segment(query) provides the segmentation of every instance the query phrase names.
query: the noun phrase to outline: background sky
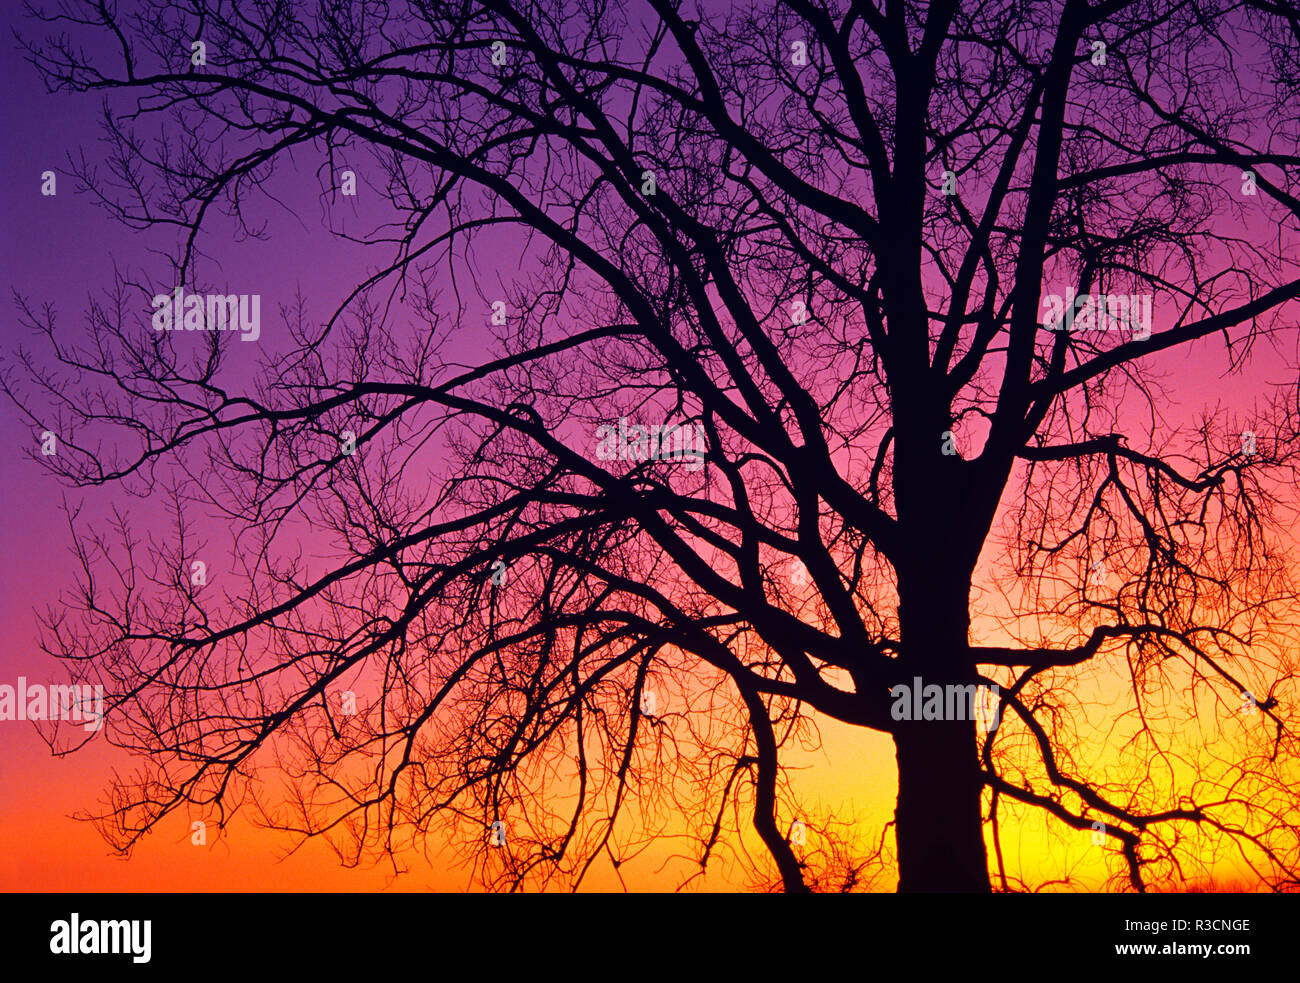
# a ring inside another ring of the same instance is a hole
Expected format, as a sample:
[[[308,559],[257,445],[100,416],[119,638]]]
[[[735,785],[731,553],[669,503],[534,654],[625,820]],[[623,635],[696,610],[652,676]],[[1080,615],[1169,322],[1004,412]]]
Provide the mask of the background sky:
[[[322,842],[280,862],[288,842],[250,831],[240,819],[226,835],[210,827],[206,847],[192,846],[189,822],[176,820],[146,842],[129,861],[115,857],[91,825],[70,818],[73,813],[95,810],[114,767],[130,768],[130,759],[97,740],[70,757],[54,758],[30,722],[0,722],[0,843],[0,889],[65,891],[382,890],[391,880],[383,870],[343,870]],[[115,265],[133,269],[149,264],[148,248],[162,244],[158,237],[125,229],[81,193],[68,173],[67,156],[81,145],[94,152],[101,103],[96,95],[47,94],[36,73],[12,43],[0,47],[0,70],[10,96],[0,102],[0,122],[11,143],[0,158],[5,233],[0,248],[5,299],[2,321],[5,353],[34,340],[17,326],[11,290],[54,304],[68,333],[81,332],[86,299],[112,281]],[[0,530],[0,616],[10,643],[0,649],[0,681],[13,685],[22,674],[32,683],[65,680],[67,675],[38,648],[36,614],[71,584],[75,571],[63,501],[86,504],[85,493],[59,485],[23,452],[37,436],[6,400],[0,407],[0,430],[5,446],[0,495],[11,517]],[[276,319],[275,300],[300,283],[307,293],[332,297],[340,286],[327,275],[333,242],[310,235],[301,223],[285,222],[273,242],[249,241],[225,260],[237,280],[240,269],[265,271],[279,289],[263,289],[263,325]],[[418,890],[461,884],[465,877],[431,872],[401,889]],[[57,196],[40,195],[40,174],[47,169],[59,172]],[[147,519],[148,501],[126,501],[129,515]],[[90,495],[91,514],[106,503]]]
[[[312,842],[287,859],[288,838],[250,828],[240,819],[225,833],[210,827],[206,847],[191,846],[188,821],[176,818],[142,844],[130,860],[116,859],[91,825],[71,819],[71,813],[95,808],[114,768],[129,768],[132,762],[96,741],[73,756],[54,759],[29,723],[0,722],[0,880],[0,889],[49,891],[402,890],[458,889],[467,885],[467,873],[448,868],[448,856],[402,858],[413,874],[394,884],[387,868],[344,870],[324,843]],[[0,49],[0,71],[9,97],[0,102],[0,124],[9,144],[0,159],[0,188],[5,234],[0,245],[0,283],[37,301],[53,303],[67,332],[79,332],[87,298],[113,281],[115,268],[158,268],[148,251],[170,245],[164,238],[127,230],[91,202],[68,175],[67,156],[81,148],[97,153],[99,97],[48,93],[12,43]],[[102,494],[61,487],[24,453],[37,445],[37,435],[8,402],[0,402],[0,495],[8,521],[0,523],[0,618],[8,644],[0,648],[0,683],[58,681],[64,674],[37,647],[36,613],[72,584],[75,571],[63,503],[85,504],[91,516],[108,505]],[[261,358],[273,352],[277,307],[299,291],[313,299],[315,314],[330,310],[366,263],[353,250],[320,233],[315,178],[308,166],[302,175],[281,177],[286,210],[273,215],[270,240],[243,242],[220,253],[231,283],[256,284],[262,295],[262,334],[267,346],[248,346]],[[893,743],[881,735],[827,723],[821,749],[794,757],[799,788],[812,806],[876,831],[893,814]],[[1249,378],[1225,385],[1220,354],[1208,344],[1169,363],[1182,405],[1169,410],[1188,419],[1210,406],[1224,413],[1243,412],[1256,396]],[[1077,866],[1081,877],[1096,876],[1086,833],[1064,844],[1029,826],[1003,845],[1029,873],[1046,857],[1054,869]],[[671,890],[675,880],[661,869],[668,845],[634,865],[634,886]],[[12,294],[6,293],[0,318],[4,354],[30,342],[16,322]],[[41,171],[59,172],[57,196],[40,195]],[[997,626],[988,621],[975,624],[977,640],[994,642]],[[742,885],[721,874],[704,885],[722,890]],[[147,523],[148,500],[122,503]],[[602,874],[591,887],[617,887],[617,880]],[[1266,363],[1254,381],[1269,377]],[[1280,354],[1276,368],[1288,370]]]

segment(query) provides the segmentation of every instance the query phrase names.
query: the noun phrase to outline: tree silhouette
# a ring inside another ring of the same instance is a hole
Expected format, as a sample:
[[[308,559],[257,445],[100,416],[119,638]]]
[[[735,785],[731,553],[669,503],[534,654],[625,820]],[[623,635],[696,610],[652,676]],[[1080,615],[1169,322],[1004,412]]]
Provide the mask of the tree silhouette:
[[[1295,368],[1300,97],[1300,21],[1285,2],[1001,2],[789,1],[780,4],[397,2],[223,4],[193,1],[38,8],[42,38],[23,42],[51,89],[105,93],[106,156],[69,156],[78,178],[130,227],[180,231],[168,279],[124,276],[90,311],[87,341],[66,340],[49,311],[21,300],[21,318],[46,338],[6,374],[6,392],[61,443],[44,463],[68,481],[149,496],[150,516],[73,525],[84,583],[50,615],[44,646],[111,694],[107,737],[149,763],[114,786],[102,827],[121,850],[190,804],[226,812],[251,794],[272,826],[330,840],[345,862],[400,854],[459,824],[482,881],[496,887],[581,883],[594,863],[619,865],[658,835],[691,834],[700,871],[721,849],[744,853],[743,809],[788,891],[861,887],[896,865],[899,891],[1021,889],[1002,862],[1007,817],[1044,812],[1056,828],[1099,833],[1119,888],[1166,884],[1219,844],[1240,853],[1270,888],[1297,883],[1292,563],[1286,537],[1300,420]],[[356,265],[326,317],[284,297],[254,351],[231,332],[154,331],[149,299],[220,275],[206,254],[237,233],[260,236],[284,186],[316,168],[325,235],[383,254],[379,265]],[[800,845],[785,755],[821,718],[891,735],[899,790],[892,836],[861,858],[841,817],[814,822],[817,846]],[[1207,404],[1198,420],[1177,415],[1175,372],[1249,373],[1264,364],[1268,386],[1247,416]],[[899,719],[899,694],[917,680],[943,687],[999,686],[1000,718]],[[192,568],[225,535],[238,565],[209,585]],[[995,644],[976,644],[972,613],[1000,625]]]

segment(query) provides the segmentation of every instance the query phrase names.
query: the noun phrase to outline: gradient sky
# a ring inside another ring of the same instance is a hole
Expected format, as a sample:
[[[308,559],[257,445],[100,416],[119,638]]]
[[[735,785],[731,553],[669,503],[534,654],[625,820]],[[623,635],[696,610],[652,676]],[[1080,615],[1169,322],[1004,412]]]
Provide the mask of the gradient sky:
[[[313,842],[284,860],[289,839],[249,828],[239,818],[225,835],[211,828],[206,848],[191,846],[188,822],[177,818],[141,845],[129,861],[116,858],[91,826],[68,817],[97,804],[112,769],[131,763],[97,742],[70,758],[53,759],[29,723],[0,722],[0,859],[0,889],[66,891],[393,890],[387,869],[344,870],[323,843]],[[4,206],[3,283],[39,302],[52,301],[69,332],[79,331],[86,298],[112,281],[115,265],[134,270],[150,263],[146,250],[168,244],[154,234],[127,231],[79,192],[67,170],[67,155],[80,147],[96,153],[98,96],[47,95],[35,72],[11,43],[0,55],[0,73],[10,94],[0,111],[9,146],[0,161]],[[57,681],[64,676],[38,648],[35,614],[72,583],[74,572],[62,502],[81,503],[87,494],[59,486],[23,453],[37,438],[6,401],[0,404],[0,433],[6,465],[0,470],[0,493],[10,520],[0,527],[0,619],[10,643],[0,650],[0,682],[12,683],[22,674],[34,682]],[[288,211],[272,216],[271,240],[245,242],[220,254],[230,283],[256,284],[263,296],[263,336],[273,347],[275,310],[301,289],[317,314],[333,308],[359,264],[357,252],[320,233],[312,163],[303,180],[281,179]],[[810,809],[856,820],[874,836],[893,813],[893,745],[886,736],[828,723],[822,727],[823,748],[796,756],[797,785]],[[1246,411],[1256,395],[1251,383],[1278,376],[1264,363],[1254,376],[1224,384],[1221,355],[1213,344],[1170,358],[1182,406],[1170,411],[1189,420],[1208,405],[1226,413]],[[1072,867],[1085,879],[1099,873],[1085,833],[1062,843],[1030,824],[1004,846],[1028,874],[1046,857],[1053,872]],[[459,889],[468,877],[436,855],[432,863],[404,856],[414,873],[396,884],[396,890]],[[671,889],[676,881],[660,867],[672,848],[666,844],[623,872],[638,888]],[[7,294],[3,351],[25,343]],[[42,197],[39,174],[50,168],[60,173],[57,197]],[[995,642],[997,625],[988,619],[975,625],[976,641]],[[716,890],[741,886],[724,872],[705,883]],[[605,872],[589,885],[616,889],[617,881]],[[1276,369],[1294,358],[1292,353],[1277,353]],[[138,500],[127,504],[132,510],[149,508]],[[89,514],[105,504],[96,498]]]
[[[0,858],[0,888],[12,890],[105,891],[381,890],[391,880],[383,870],[343,870],[324,844],[314,843],[279,863],[289,843],[237,825],[225,836],[210,828],[207,848],[191,846],[189,822],[170,822],[167,835],[153,835],[128,862],[115,857],[91,825],[68,818],[74,813],[95,809],[113,768],[129,768],[129,758],[96,742],[72,756],[54,759],[29,722],[0,723],[0,841],[10,845]],[[77,190],[67,171],[67,155],[81,145],[93,153],[101,104],[96,96],[51,95],[11,43],[0,52],[0,72],[11,94],[0,107],[11,148],[1,157],[5,237],[1,245],[7,311],[3,321],[6,354],[18,343],[31,344],[15,324],[10,289],[54,304],[69,332],[78,331],[87,298],[112,280],[115,262],[133,270],[146,262],[145,248],[161,240],[124,229]],[[62,501],[84,502],[84,493],[62,487],[21,451],[35,435],[7,400],[0,407],[0,431],[7,443],[6,464],[0,471],[0,497],[16,518],[0,530],[0,617],[11,642],[0,651],[0,681],[13,685],[21,674],[34,683],[67,678],[38,647],[35,609],[42,609],[71,583],[75,570]],[[263,324],[275,317],[273,299],[300,284],[305,292],[333,298],[339,286],[327,276],[333,243],[287,221],[272,242],[248,242],[228,261],[234,278],[254,270],[275,281],[275,289],[264,289]],[[465,877],[440,873],[406,883],[406,891],[463,885]],[[50,169],[60,173],[57,196],[40,195],[40,172]],[[303,256],[308,243],[315,263],[293,262],[293,250]],[[133,517],[149,506],[137,500],[126,505]]]

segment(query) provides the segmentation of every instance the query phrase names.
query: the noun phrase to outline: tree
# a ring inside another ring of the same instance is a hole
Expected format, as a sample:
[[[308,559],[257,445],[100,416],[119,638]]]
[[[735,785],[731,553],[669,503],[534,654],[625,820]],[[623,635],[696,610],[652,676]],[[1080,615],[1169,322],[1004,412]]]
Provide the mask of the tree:
[[[899,770],[894,853],[900,891],[990,891],[987,825],[1005,890],[999,818],[1010,804],[1102,837],[1134,890],[1175,879],[1206,841],[1231,843],[1273,888],[1296,884],[1294,664],[1283,643],[1296,596],[1284,534],[1300,423],[1293,364],[1245,422],[1212,407],[1198,421],[1171,417],[1159,374],[1193,356],[1242,375],[1295,343],[1298,91],[1298,19],[1278,2],[813,3],[745,5],[451,2],[227,5],[199,0],[38,13],[58,34],[26,45],[51,88],[108,95],[104,162],[74,158],[74,173],[129,225],[182,230],[170,279],[123,281],[91,313],[93,343],[62,342],[48,313],[21,305],[55,358],[27,354],[5,387],[41,427],[43,395],[63,407],[54,471],[80,485],[120,485],[173,503],[173,529],[152,551],[125,518],[114,533],[78,532],[83,589],[51,622],[46,647],[109,688],[111,740],[149,755],[149,770],[117,787],[103,827],[124,850],[174,809],[236,801],[262,762],[293,779],[296,832],[330,837],[353,863],[370,847],[393,857],[445,818],[473,823],[482,876],[492,884],[577,883],[602,855],[617,867],[659,816],[690,816],[701,869],[728,836],[728,805],[745,807],[787,890],[852,885],[866,861],[794,846],[784,751],[822,718],[890,734]],[[250,383],[234,334],[152,331],[139,312],[177,285],[201,294],[219,215],[254,236],[278,175],[299,175],[316,161],[329,234],[386,251],[322,319],[300,298],[260,343],[269,354]],[[191,574],[199,504],[226,517],[243,570],[219,599]],[[920,686],[997,687],[1001,718],[904,719],[900,695]],[[1081,749],[1123,723],[1139,764],[1120,781]],[[1130,679],[1099,731],[1077,687],[1119,665]],[[973,583],[1005,590],[1004,638],[973,639]],[[1218,760],[1169,767],[1201,714],[1216,715]],[[324,568],[297,545],[308,532],[333,546]],[[352,715],[338,709],[363,678],[376,684]]]

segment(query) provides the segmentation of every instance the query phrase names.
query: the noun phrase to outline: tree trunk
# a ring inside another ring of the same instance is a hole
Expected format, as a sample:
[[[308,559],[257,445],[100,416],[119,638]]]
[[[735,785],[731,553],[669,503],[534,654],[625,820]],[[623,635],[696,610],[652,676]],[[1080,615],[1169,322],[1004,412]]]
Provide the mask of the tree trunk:
[[[973,708],[965,707],[960,719],[927,720],[914,718],[893,723],[898,773],[898,797],[895,816],[900,892],[990,892],[988,865],[983,838],[981,804],[982,781]],[[940,559],[915,568],[907,579],[900,581],[900,611],[902,656],[899,660],[899,681],[915,689],[914,675],[921,677],[922,686],[974,686],[976,672],[969,655],[969,568],[973,566],[973,550],[949,552],[947,563]],[[930,557],[942,556],[941,540],[928,544]]]
[[[982,829],[981,790],[974,721],[911,721],[897,723],[894,736],[898,771],[898,796],[895,817],[900,892],[989,892],[990,887]]]

